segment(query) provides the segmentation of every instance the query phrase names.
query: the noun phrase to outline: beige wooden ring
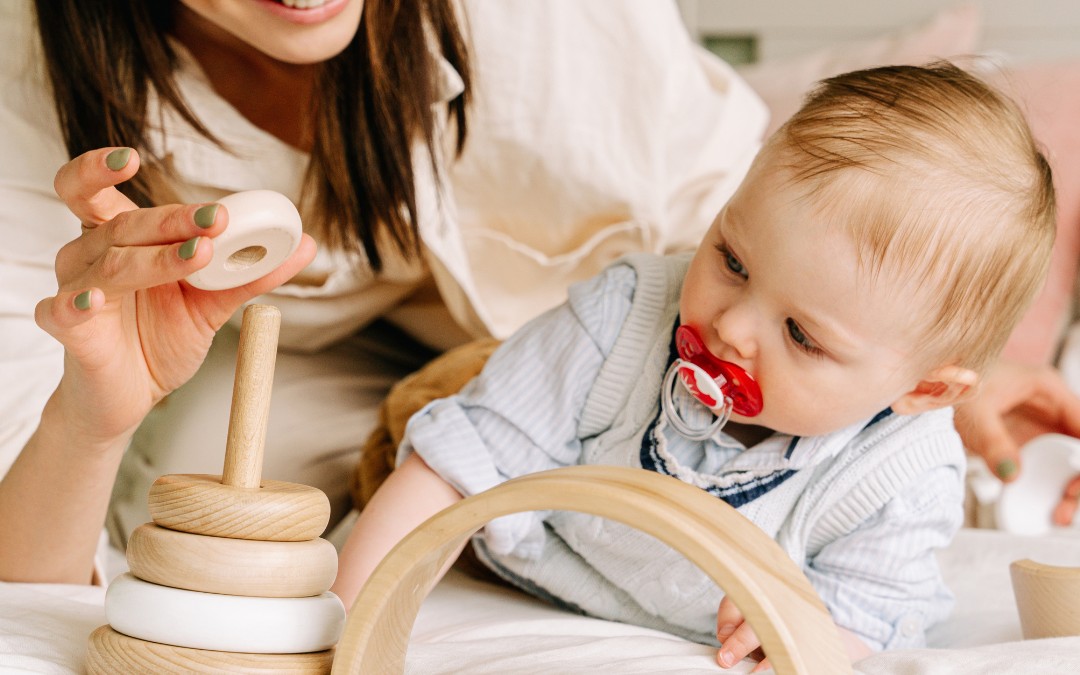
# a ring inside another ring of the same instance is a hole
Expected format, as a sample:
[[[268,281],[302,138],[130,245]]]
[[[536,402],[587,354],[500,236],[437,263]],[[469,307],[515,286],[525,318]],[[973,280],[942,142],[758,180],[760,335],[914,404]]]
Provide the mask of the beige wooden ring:
[[[125,572],[111,582],[106,593],[105,611],[109,624],[118,632],[144,640],[200,649],[257,653],[299,653],[325,650],[334,646],[344,626],[345,610],[339,598],[330,591],[314,597],[295,598],[248,597],[191,591],[153,584]]]
[[[728,594],[756,632],[776,672],[782,675],[851,674],[851,666],[829,614],[803,573],[769,536],[723,501],[674,478],[639,469],[604,466],[575,466],[523,476],[464,500],[432,517],[402,540],[380,563],[355,600],[334,660],[333,673],[404,673],[406,646],[420,606],[450,556],[478,529],[496,517],[527,511],[571,510],[607,518],[636,528],[673,547],[706,572]]]
[[[242,540],[194,534],[172,530],[148,523],[136,528],[129,539],[126,554],[130,570],[136,577],[152,583],[195,591],[257,597],[306,597],[318,595],[328,590],[335,579],[337,568],[337,554],[333,545],[325,539],[291,542]]]
[[[235,653],[195,649],[144,641],[121,634],[106,625],[98,628],[90,635],[85,666],[88,675],[115,675],[119,673],[140,673],[171,674],[210,673],[249,674],[286,673],[302,675],[314,675],[329,672],[333,657],[333,650],[295,654],[267,654]]]
[[[321,536],[329,521],[330,513],[329,500],[323,492],[311,486],[272,480],[262,480],[260,488],[246,488],[222,484],[220,476],[184,474],[176,474],[159,477],[150,488],[148,503],[153,521],[163,527],[190,533],[229,538],[271,541],[305,541]]]
[[[1027,559],[1014,561],[1010,566],[1011,579],[1024,639],[1036,639],[1080,635],[1080,567],[1046,565]]]

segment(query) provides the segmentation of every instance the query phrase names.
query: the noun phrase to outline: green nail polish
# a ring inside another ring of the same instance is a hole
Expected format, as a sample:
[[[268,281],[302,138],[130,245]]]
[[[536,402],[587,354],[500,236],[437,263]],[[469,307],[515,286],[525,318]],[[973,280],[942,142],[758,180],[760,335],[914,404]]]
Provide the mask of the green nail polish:
[[[1010,459],[1005,459],[998,463],[996,468],[998,476],[1003,479],[1007,479],[1011,477],[1016,473],[1017,469],[1016,463]]]
[[[119,148],[109,153],[106,158],[106,164],[108,168],[114,171],[118,171],[126,166],[129,160],[131,152],[131,148]]]
[[[83,311],[90,309],[92,300],[92,293],[89,289],[75,296],[73,303],[76,309]]]
[[[204,229],[211,227],[214,223],[219,206],[220,205],[215,203],[202,206],[194,212],[194,221],[197,226]]]
[[[179,249],[178,254],[181,259],[186,260],[190,259],[195,255],[199,241],[202,238],[197,236],[190,239],[183,243]]]

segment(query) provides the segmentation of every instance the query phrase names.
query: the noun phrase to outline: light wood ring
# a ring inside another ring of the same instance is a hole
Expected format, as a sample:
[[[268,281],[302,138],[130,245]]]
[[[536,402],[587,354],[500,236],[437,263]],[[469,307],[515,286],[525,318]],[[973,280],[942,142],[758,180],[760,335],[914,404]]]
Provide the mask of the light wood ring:
[[[189,674],[194,672],[203,673],[256,674],[287,673],[301,675],[326,673],[330,670],[333,657],[333,650],[296,654],[258,654],[225,652],[187,648],[139,640],[122,634],[105,625],[98,628],[90,635],[85,666],[88,675],[115,675],[119,673]]]
[[[1011,579],[1024,639],[1036,639],[1080,635],[1080,567],[1066,567],[1043,564],[1027,559],[1014,561],[1010,566]]]
[[[148,504],[153,521],[163,527],[190,533],[239,539],[274,541],[304,541],[320,537],[329,522],[330,504],[325,494],[316,488],[300,484],[263,479],[260,488],[246,488],[222,484],[220,476],[185,474],[160,476],[151,486],[148,498]]]
[[[335,579],[337,568],[337,553],[333,545],[323,538],[293,542],[243,540],[194,534],[169,529],[148,523],[135,529],[129,539],[126,552],[129,568],[136,577],[157,584],[195,591],[245,596],[272,597],[305,597],[318,595],[328,590]]]
[[[404,673],[406,646],[419,609],[449,557],[479,528],[499,516],[531,511],[564,510],[581,512],[607,518],[641,530],[674,548],[709,575],[727,593],[756,632],[776,672],[782,675],[851,674],[850,664],[830,615],[799,568],[769,536],[723,501],[678,479],[639,469],[603,466],[575,466],[523,476],[464,500],[432,517],[402,540],[380,563],[353,604],[334,662],[333,673]]]

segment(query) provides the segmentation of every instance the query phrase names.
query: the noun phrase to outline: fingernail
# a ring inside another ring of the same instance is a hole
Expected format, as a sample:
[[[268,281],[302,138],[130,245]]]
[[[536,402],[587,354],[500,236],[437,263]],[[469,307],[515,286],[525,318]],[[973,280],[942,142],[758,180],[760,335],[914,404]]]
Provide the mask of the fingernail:
[[[83,311],[90,309],[92,300],[92,291],[87,290],[74,297],[73,304],[76,309]]]
[[[106,158],[106,164],[108,168],[114,171],[120,170],[126,166],[129,160],[131,152],[131,148],[119,148],[109,153]]]
[[[188,240],[180,247],[178,252],[179,256],[182,260],[187,260],[193,257],[196,253],[199,241],[202,238],[197,236]]]
[[[219,205],[215,203],[202,206],[194,212],[194,221],[197,226],[201,228],[209,228],[214,224]]]
[[[999,477],[1003,479],[1007,479],[1012,477],[1016,473],[1017,469],[1016,463],[1010,459],[1006,459],[999,462],[996,467],[996,472]]]
[[[726,668],[731,667],[734,663],[734,656],[729,652],[721,650],[718,655],[718,660],[721,665]]]
[[[730,636],[736,630],[736,625],[726,624],[720,626],[717,631],[717,639],[722,641],[724,639]]]

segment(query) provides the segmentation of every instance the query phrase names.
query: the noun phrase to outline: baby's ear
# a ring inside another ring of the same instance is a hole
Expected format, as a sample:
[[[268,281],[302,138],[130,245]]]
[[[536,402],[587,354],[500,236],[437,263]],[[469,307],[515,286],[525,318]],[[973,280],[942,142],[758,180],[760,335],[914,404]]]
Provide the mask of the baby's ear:
[[[974,390],[979,378],[974,371],[956,366],[944,366],[931,372],[918,382],[915,388],[903,395],[892,404],[892,409],[899,414],[915,414],[956,404],[969,396]]]

